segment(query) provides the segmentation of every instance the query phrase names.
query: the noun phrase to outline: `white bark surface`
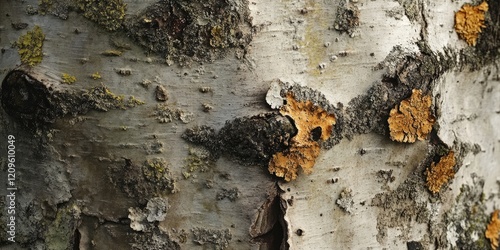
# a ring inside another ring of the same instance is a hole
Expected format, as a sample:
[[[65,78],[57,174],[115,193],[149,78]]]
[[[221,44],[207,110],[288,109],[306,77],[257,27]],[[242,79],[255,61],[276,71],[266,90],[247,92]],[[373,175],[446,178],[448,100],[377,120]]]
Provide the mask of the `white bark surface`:
[[[273,189],[275,182],[265,167],[240,165],[223,156],[218,160],[215,168],[187,179],[182,178],[190,145],[180,137],[185,129],[198,125],[207,125],[219,129],[230,119],[271,111],[265,101],[265,95],[272,81],[276,79],[309,87],[322,92],[332,104],[342,103],[346,105],[357,96],[363,94],[384,75],[385,69],[375,69],[396,45],[409,53],[418,51],[417,41],[421,39],[422,23],[410,21],[399,2],[390,0],[361,0],[351,1],[359,10],[360,24],[353,37],[338,32],[333,27],[338,4],[335,0],[311,1],[292,0],[274,1],[251,0],[249,6],[255,33],[245,59],[236,59],[232,51],[224,58],[211,63],[194,63],[189,67],[167,66],[161,57],[147,54],[124,35],[108,33],[76,12],[71,12],[68,20],[62,21],[50,15],[25,15],[26,4],[37,6],[37,1],[7,1],[0,4],[0,47],[6,49],[0,56],[0,79],[4,78],[8,71],[19,65],[19,57],[12,43],[34,25],[39,25],[46,35],[43,62],[34,69],[57,82],[63,73],[74,75],[79,80],[71,86],[60,84],[60,88],[81,89],[105,83],[114,93],[135,96],[147,104],[126,111],[88,112],[84,121],[71,125],[72,118],[62,118],[53,125],[50,158],[36,163],[29,158],[33,151],[28,142],[19,141],[20,177],[19,206],[26,206],[35,200],[54,205],[76,200],[83,216],[103,218],[107,223],[85,222],[78,227],[82,236],[79,249],[125,249],[130,247],[118,222],[129,215],[129,208],[138,205],[110,183],[105,171],[108,165],[121,163],[124,156],[139,164],[148,159],[159,157],[166,159],[174,176],[178,178],[178,193],[167,195],[170,207],[165,218],[158,227],[175,240],[180,229],[188,233],[187,241],[180,244],[182,249],[209,249],[193,241],[190,229],[194,228],[229,229],[232,235],[228,249],[255,249],[259,247],[248,233],[260,206],[265,203],[268,190]],[[407,180],[427,155],[429,141],[404,144],[391,141],[388,136],[370,133],[354,136],[351,141],[345,138],[331,149],[322,151],[311,175],[300,174],[297,180],[290,182],[279,181],[284,202],[289,201],[284,215],[290,249],[405,249],[407,242],[421,241],[426,249],[432,249],[435,243],[428,239],[430,225],[412,220],[408,225],[388,227],[385,237],[378,237],[377,218],[383,208],[372,205],[372,200],[378,194],[395,190]],[[467,152],[455,177],[440,196],[442,200],[433,202],[429,192],[419,192],[417,202],[426,203],[432,221],[443,222],[443,214],[452,209],[463,185],[474,185],[472,173],[485,181],[484,190],[486,202],[488,214],[498,207],[500,167],[500,87],[498,66],[490,65],[475,71],[453,69],[436,79],[432,97],[437,109],[438,136],[450,147],[457,142],[480,145],[480,153]],[[426,23],[424,34],[433,52],[442,52],[445,46],[457,51],[467,46],[453,30],[453,14],[465,1],[420,2]],[[154,98],[154,89],[157,84],[165,85],[169,97],[168,104],[194,116],[187,124],[179,120],[164,124],[156,122],[152,114],[157,104]],[[104,57],[100,53],[111,48],[110,41],[115,39],[130,44],[132,48],[119,57]],[[352,190],[352,212],[348,213],[336,204],[340,194],[345,189]],[[236,201],[216,200],[216,194],[223,188],[238,188],[239,196]],[[135,13],[154,1],[134,1],[128,0],[128,13]],[[1,128],[2,139],[8,134],[25,134],[12,122],[3,122],[11,126]],[[380,170],[393,171],[394,181],[386,183],[376,175]],[[29,22],[28,29],[18,31],[11,28],[10,22]],[[454,232],[452,228],[447,234],[447,248],[456,248]],[[158,142],[162,145],[161,152],[148,154],[148,147]],[[131,76],[118,75],[116,69],[131,69]],[[99,71],[103,79],[95,81],[88,76]],[[214,107],[210,112],[203,112],[202,106],[206,103]],[[199,87],[210,87],[213,92],[201,93]],[[146,80],[153,82],[148,89],[140,84]],[[213,188],[206,188],[206,180],[213,181]],[[231,176],[226,179],[220,176],[227,173]],[[2,112],[2,119],[11,120]]]

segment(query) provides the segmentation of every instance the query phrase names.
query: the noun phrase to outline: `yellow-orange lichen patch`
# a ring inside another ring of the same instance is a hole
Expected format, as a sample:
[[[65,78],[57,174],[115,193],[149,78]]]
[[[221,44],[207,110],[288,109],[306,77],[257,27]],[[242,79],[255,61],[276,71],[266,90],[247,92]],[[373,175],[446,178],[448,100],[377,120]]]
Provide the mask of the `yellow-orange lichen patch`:
[[[454,177],[455,172],[454,167],[456,163],[455,161],[454,152],[450,151],[446,156],[441,157],[438,163],[436,164],[433,162],[429,168],[427,168],[426,173],[427,177],[426,177],[428,189],[434,194],[439,192],[442,186]]]
[[[410,98],[404,100],[390,111],[390,116],[388,119],[391,139],[395,141],[412,143],[416,141],[416,139],[420,140],[424,140],[431,131],[435,120],[431,113],[430,107],[432,103],[430,95],[422,96],[421,90],[414,89]]]
[[[494,249],[498,249],[499,245],[500,229],[500,223],[499,214],[500,210],[495,210],[492,215],[491,220],[487,227],[485,234],[485,237],[490,240],[491,248]]]
[[[285,116],[289,116],[294,122],[297,129],[297,134],[291,140],[290,148],[284,152],[280,152],[274,155],[271,160],[268,167],[269,172],[274,174],[279,177],[283,177],[287,181],[296,179],[300,168],[307,174],[311,173],[316,160],[320,153],[320,147],[319,140],[327,140],[331,135],[336,120],[334,115],[329,113],[321,107],[315,105],[310,101],[297,101],[291,93],[288,93],[286,98],[287,104],[280,109],[280,113]]]
[[[465,40],[470,46],[475,46],[481,29],[485,27],[484,21],[485,19],[485,12],[488,11],[488,5],[485,1],[480,4],[475,6],[468,4],[464,4],[460,10],[455,14],[455,29],[460,38]]]

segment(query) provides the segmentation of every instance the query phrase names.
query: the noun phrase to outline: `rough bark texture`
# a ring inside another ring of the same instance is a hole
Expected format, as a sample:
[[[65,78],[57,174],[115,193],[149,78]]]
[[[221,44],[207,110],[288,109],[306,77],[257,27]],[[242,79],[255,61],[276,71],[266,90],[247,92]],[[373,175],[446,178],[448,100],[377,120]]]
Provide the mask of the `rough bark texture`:
[[[0,70],[1,90],[0,133],[1,157],[2,209],[11,205],[8,187],[15,187],[15,238],[10,231],[11,212],[6,208],[1,214],[0,246],[9,249],[362,249],[367,248],[408,249],[487,249],[496,244],[490,221],[499,201],[500,145],[500,73],[498,68],[500,47],[500,3],[490,0],[482,2],[409,0],[356,1],[332,0],[323,1],[169,0],[128,1],[58,0],[5,1],[0,4]],[[473,20],[480,20],[468,42],[455,29],[455,14],[465,4],[482,7]],[[414,92],[425,98],[424,110],[406,109],[404,114],[411,126],[393,129],[390,110],[407,107]],[[418,123],[427,125],[416,141],[394,142],[395,134],[410,134]],[[294,177],[282,179],[271,175],[287,165],[293,165]],[[15,144],[15,179],[8,175],[14,165],[9,165],[8,146]],[[292,164],[279,165],[277,158]],[[307,121],[322,124],[312,128]],[[417,121],[422,113],[427,121]]]

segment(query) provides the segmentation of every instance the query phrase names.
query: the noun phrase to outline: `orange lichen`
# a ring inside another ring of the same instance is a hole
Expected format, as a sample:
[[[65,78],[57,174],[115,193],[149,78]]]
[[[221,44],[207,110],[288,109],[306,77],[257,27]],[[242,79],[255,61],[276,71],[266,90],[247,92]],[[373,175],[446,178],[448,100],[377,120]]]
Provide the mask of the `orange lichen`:
[[[438,193],[443,185],[453,178],[455,173],[454,168],[455,164],[456,164],[453,151],[451,151],[445,156],[441,157],[438,163],[436,164],[433,162],[429,168],[428,167],[426,171],[427,179],[426,177],[428,189],[433,193]]]
[[[390,111],[390,116],[388,119],[391,139],[395,141],[412,143],[416,141],[416,139],[420,140],[424,140],[430,132],[436,119],[432,116],[430,108],[432,103],[430,95],[422,96],[421,90],[414,89],[410,98],[404,100]]]
[[[483,2],[477,6],[473,6],[469,4],[464,4],[460,10],[455,14],[455,29],[461,39],[464,39],[470,46],[475,46],[478,37],[481,32],[481,29],[485,27],[484,21],[485,19],[485,12],[488,11],[488,4],[485,2]]]
[[[329,113],[321,107],[315,105],[310,101],[297,101],[291,93],[288,93],[286,99],[288,103],[280,109],[280,113],[285,116],[289,116],[294,122],[298,132],[291,140],[290,147],[287,151],[278,153],[273,156],[268,167],[269,172],[274,174],[279,177],[283,177],[287,181],[293,180],[297,178],[299,167],[307,174],[311,173],[317,157],[319,156],[320,148],[319,140],[325,140],[329,138],[336,120],[334,115]]]
[[[485,234],[485,237],[490,240],[491,248],[493,249],[497,249],[499,245],[500,229],[500,223],[499,214],[500,210],[495,210],[492,215],[491,220],[487,227]]]

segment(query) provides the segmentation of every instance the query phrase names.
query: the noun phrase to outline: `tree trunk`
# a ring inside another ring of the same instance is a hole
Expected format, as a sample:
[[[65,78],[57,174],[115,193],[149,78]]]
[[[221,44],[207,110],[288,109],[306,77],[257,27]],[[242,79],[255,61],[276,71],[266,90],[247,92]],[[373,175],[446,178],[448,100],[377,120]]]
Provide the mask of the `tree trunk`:
[[[7,249],[403,249],[497,249],[500,227],[494,224],[499,200],[500,144],[500,73],[498,69],[500,46],[500,5],[496,2],[436,2],[423,0],[279,1],[214,0],[200,1],[61,0],[21,1],[7,0],[0,4],[1,94],[2,182],[3,186],[1,246]]]

